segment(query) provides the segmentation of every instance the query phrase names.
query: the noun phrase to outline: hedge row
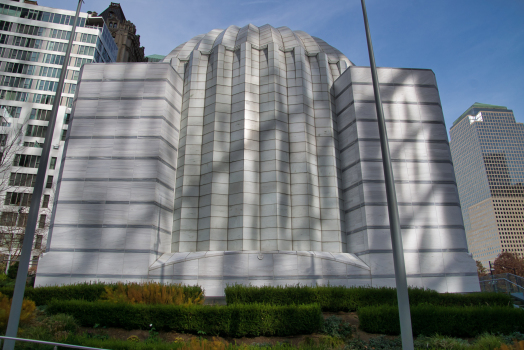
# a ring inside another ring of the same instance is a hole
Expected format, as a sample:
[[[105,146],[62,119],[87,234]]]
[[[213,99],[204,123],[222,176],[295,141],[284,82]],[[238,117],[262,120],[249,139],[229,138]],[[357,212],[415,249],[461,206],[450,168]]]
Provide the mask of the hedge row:
[[[313,333],[319,330],[322,324],[322,315],[319,305],[315,304],[295,306],[279,306],[259,304],[220,306],[194,305],[190,306],[126,304],[116,304],[105,302],[90,302],[75,300],[69,301],[53,301],[49,302],[46,312],[50,314],[66,313],[73,316],[82,326],[91,327],[97,324],[108,327],[118,327],[128,329],[150,329],[150,323],[158,330],[194,333],[204,332],[209,335],[216,335],[236,337],[253,336],[284,336]]]
[[[480,306],[458,307],[443,307],[428,305],[411,306],[411,315],[413,334],[430,336],[436,334],[454,337],[474,337],[483,333],[495,333],[508,334],[515,332],[524,332],[524,311],[516,308]],[[360,329],[369,333],[376,333],[394,335],[400,334],[400,328],[398,307],[386,305],[362,307],[358,311]]]
[[[76,300],[95,301],[99,300],[107,285],[116,290],[117,284],[91,283],[81,283],[70,285],[58,286],[38,287],[34,288],[30,287],[26,287],[24,296],[28,299],[34,301],[36,305],[46,305],[52,300]],[[202,288],[199,286],[183,286],[185,293],[193,299],[197,297],[202,292]],[[0,287],[0,293],[1,293],[11,298],[15,287]]]
[[[246,304],[253,303],[265,303],[275,305],[293,305],[319,303],[323,311],[355,311],[362,307],[377,305],[397,305],[396,289],[387,287],[378,288],[366,287],[318,286],[264,286],[258,287],[241,285],[237,285],[225,287],[226,300],[228,305],[238,303]],[[512,306],[511,299],[508,295],[500,293],[478,293],[465,295],[448,293],[442,294],[435,291],[419,288],[409,288],[410,305],[416,305],[424,303],[441,306],[479,306],[483,305],[496,306]]]

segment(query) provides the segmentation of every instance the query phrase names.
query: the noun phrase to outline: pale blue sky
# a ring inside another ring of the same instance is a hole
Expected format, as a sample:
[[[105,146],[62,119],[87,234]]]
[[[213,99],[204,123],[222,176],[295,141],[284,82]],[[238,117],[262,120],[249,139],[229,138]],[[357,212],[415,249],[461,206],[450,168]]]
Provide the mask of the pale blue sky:
[[[456,118],[475,102],[503,105],[513,110],[518,122],[524,122],[524,0],[367,0],[367,8],[377,65],[391,67],[430,68],[436,75],[448,130]],[[340,50],[357,65],[369,65],[360,0],[243,0],[192,0],[188,1],[172,0],[120,0],[121,5],[127,18],[135,24],[146,54],[168,54],[173,48],[195,36],[217,28],[225,28],[232,24],[243,26],[250,23],[260,26],[268,23],[275,27],[286,26],[294,30],[302,30],[321,38]],[[38,0],[40,5],[75,10],[76,0]],[[86,0],[81,11],[96,11],[100,13],[109,5],[110,1]]]

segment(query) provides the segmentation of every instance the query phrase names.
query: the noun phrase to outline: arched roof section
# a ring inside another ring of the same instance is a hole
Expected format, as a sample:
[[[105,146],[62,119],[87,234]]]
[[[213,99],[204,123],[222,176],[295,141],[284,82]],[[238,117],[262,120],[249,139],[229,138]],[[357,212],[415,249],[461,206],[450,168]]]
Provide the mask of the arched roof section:
[[[233,48],[235,45],[235,43],[240,27],[239,27],[235,25],[231,25],[225,30],[220,33],[215,40],[213,47],[220,45]]]
[[[260,33],[259,28],[253,25],[254,24],[249,24],[243,27],[242,27],[238,33],[236,40],[235,45],[236,46],[240,45],[246,42],[248,42],[256,46],[260,46]]]
[[[291,30],[287,27],[280,27],[276,29],[280,32],[283,42],[283,47],[285,50],[295,48],[293,47],[303,46],[303,45],[295,36],[292,30]]]
[[[299,38],[300,38],[306,50],[310,53],[317,53],[322,51],[318,44],[317,43],[310,35],[303,31],[294,31],[295,35]]]
[[[317,37],[312,37],[318,45],[322,50],[324,52],[325,52],[330,60],[335,61],[343,60],[347,62],[349,67],[350,66],[354,65],[348,58],[337,49],[333,47],[327,43],[323,40]]]
[[[284,43],[283,42],[282,37],[279,31],[267,23],[266,25],[260,27],[260,46],[263,46],[273,42],[279,47],[284,47]]]
[[[198,35],[186,42],[176,47],[164,60],[164,62],[169,62],[171,58],[176,57],[183,59],[187,59],[193,50],[208,51],[218,45],[223,45],[230,48],[233,48],[247,42],[258,47],[264,46],[270,43],[274,43],[285,50],[289,50],[298,47],[302,47],[310,53],[315,53],[322,52],[326,53],[331,62],[345,61],[349,65],[354,65],[346,56],[320,38],[314,37],[303,31],[293,31],[287,27],[283,27],[275,28],[268,24],[260,27],[249,24],[241,28],[232,24],[226,30],[215,29],[205,34]]]
[[[201,51],[210,51],[213,47],[213,45],[215,41],[218,36],[219,35],[225,31],[221,29],[215,29],[205,34],[205,35],[199,42],[196,46],[195,49],[197,49]]]

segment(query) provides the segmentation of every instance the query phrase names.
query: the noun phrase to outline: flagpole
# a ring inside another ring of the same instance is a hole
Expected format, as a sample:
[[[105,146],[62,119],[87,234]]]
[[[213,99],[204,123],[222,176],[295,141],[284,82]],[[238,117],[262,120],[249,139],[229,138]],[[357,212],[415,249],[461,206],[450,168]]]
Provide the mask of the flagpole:
[[[365,4],[365,0],[361,0],[368,49],[377,115],[383,163],[384,174],[390,226],[397,295],[401,334],[402,346],[403,350],[414,350],[407,281],[403,249],[402,239],[395,186],[386,127],[379,87],[379,83],[373,50]]]
[[[47,129],[41,155],[27,221],[26,227],[15,285],[6,333],[5,336],[16,338],[19,324],[26,282],[38,217],[45,179],[57,115],[60,104],[63,87],[75,34],[80,11],[83,0],[79,0],[75,16],[73,22],[72,29],[63,63],[60,77],[54,98],[51,116]],[[6,339],[4,343],[3,350],[13,350],[15,345],[15,340],[10,339]]]

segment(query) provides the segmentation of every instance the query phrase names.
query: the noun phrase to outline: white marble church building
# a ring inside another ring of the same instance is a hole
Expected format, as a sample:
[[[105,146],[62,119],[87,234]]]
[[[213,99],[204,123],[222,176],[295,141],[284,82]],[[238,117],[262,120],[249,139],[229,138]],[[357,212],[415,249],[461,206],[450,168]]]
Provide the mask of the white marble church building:
[[[36,285],[68,284],[85,281],[133,281],[148,280],[203,285],[208,296],[223,295],[224,285],[238,283],[257,285],[312,284],[394,286],[395,281],[380,147],[370,68],[355,66],[346,56],[319,38],[284,27],[246,25],[241,28],[234,26],[200,35],[175,48],[161,63],[120,63],[84,65],[78,85],[60,173],[48,252],[40,259]],[[479,290],[475,263],[468,252],[446,129],[434,73],[426,69],[378,68],[393,163],[409,285],[426,287],[443,292],[466,292]]]

